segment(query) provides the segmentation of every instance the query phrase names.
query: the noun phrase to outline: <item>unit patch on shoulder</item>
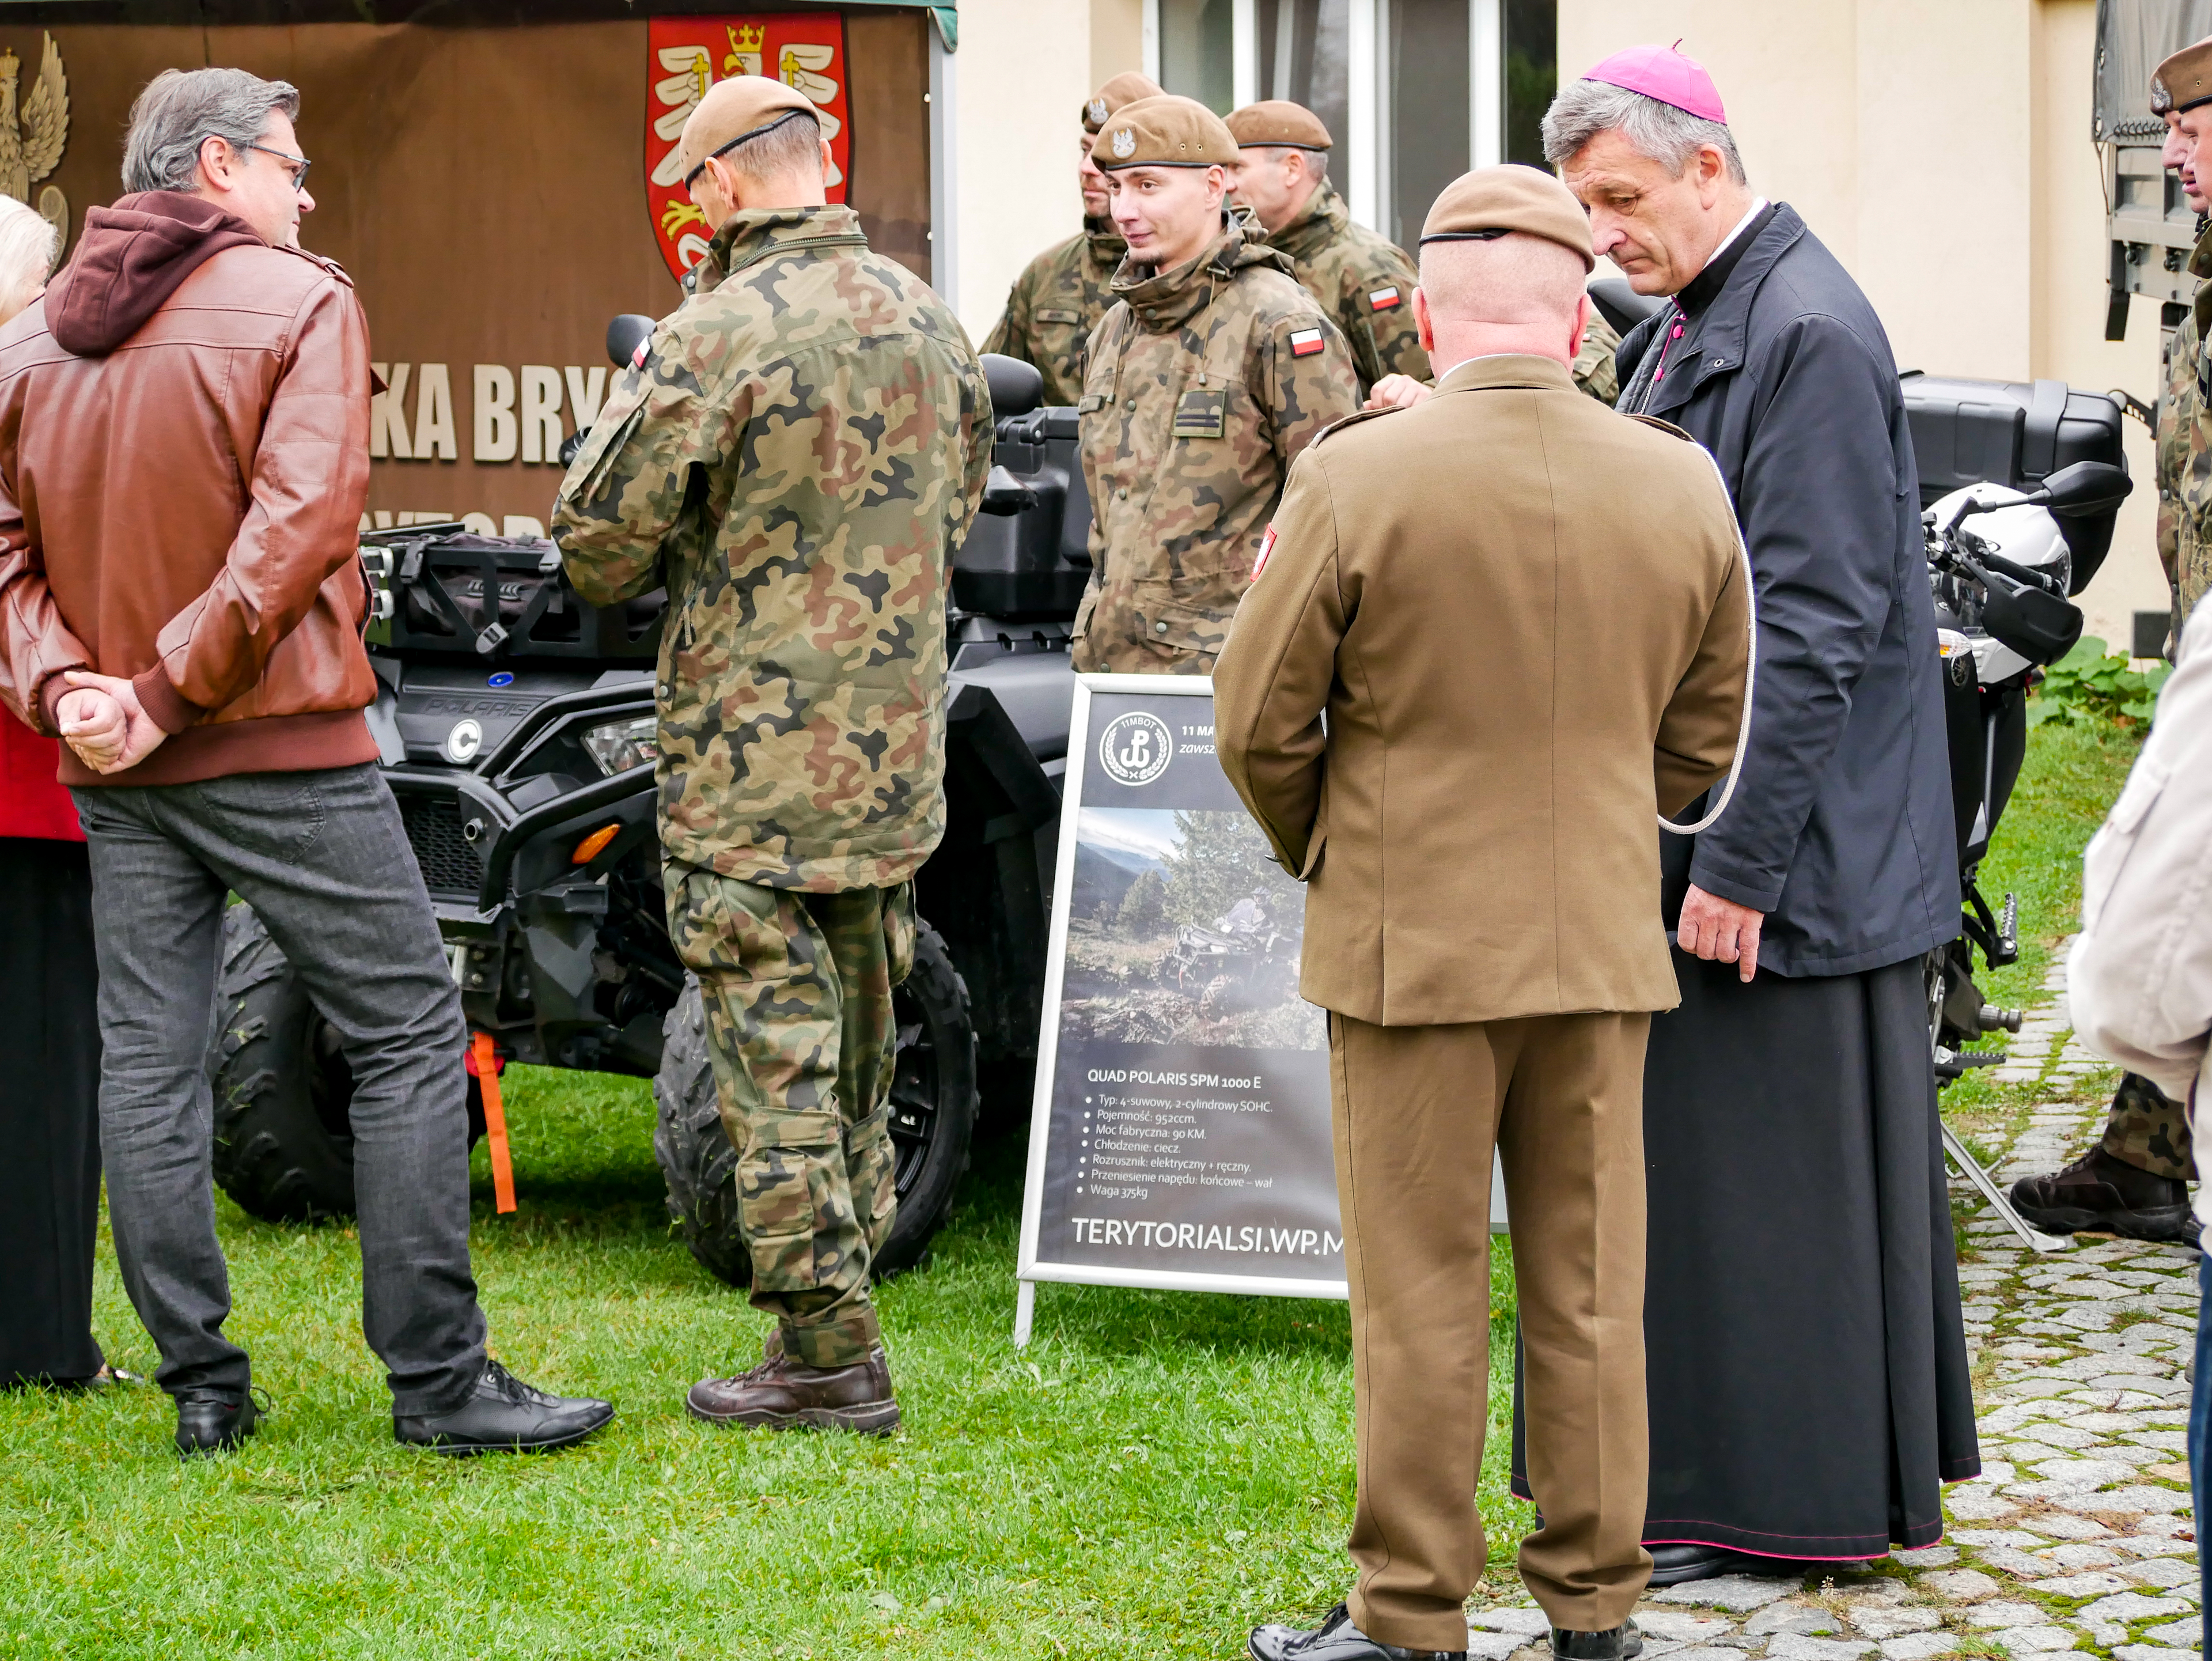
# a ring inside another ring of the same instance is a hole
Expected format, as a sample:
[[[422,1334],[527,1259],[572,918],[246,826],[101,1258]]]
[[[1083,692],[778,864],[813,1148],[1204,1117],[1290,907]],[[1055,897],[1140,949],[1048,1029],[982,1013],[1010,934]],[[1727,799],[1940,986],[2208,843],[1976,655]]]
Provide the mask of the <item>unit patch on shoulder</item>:
[[[1293,357],[1302,357],[1316,354],[1323,350],[1325,344],[1323,332],[1317,328],[1292,331],[1287,338]]]
[[[1256,582],[1261,575],[1277,541],[1276,532],[1271,521],[1266,530],[1252,568],[1251,581]]]
[[[1389,286],[1370,292],[1368,296],[1370,310],[1377,312],[1397,308],[1401,304],[1400,291],[1395,286]]]
[[[641,369],[644,368],[648,357],[652,336],[648,335],[641,338],[632,355],[630,364],[634,369]]]

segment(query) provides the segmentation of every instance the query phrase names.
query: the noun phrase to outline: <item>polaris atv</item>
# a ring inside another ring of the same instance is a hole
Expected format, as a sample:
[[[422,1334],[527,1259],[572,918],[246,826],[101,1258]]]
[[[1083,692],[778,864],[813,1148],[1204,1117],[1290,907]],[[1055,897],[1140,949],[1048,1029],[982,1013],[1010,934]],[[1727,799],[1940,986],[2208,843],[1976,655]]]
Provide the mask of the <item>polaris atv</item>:
[[[370,718],[412,849],[431,896],[469,1025],[505,1061],[653,1077],[659,1113],[655,1144],[673,1220],[700,1262],[732,1285],[748,1278],[733,1171],[706,1049],[701,995],[667,940],[656,824],[654,675],[665,593],[601,609],[578,598],[550,541],[476,536],[451,523],[363,534],[362,563],[374,598],[368,642],[380,689]],[[984,1068],[1035,1059],[1054,852],[1073,691],[1067,631],[1086,579],[1089,502],[1075,454],[1076,412],[1038,407],[1042,380],[1030,366],[994,356],[985,360],[997,421],[993,470],[980,516],[955,558],[950,599],[945,839],[916,878],[919,937],[913,974],[896,995],[897,1053],[891,1099],[899,1214],[878,1268],[888,1273],[914,1264],[944,1217],[968,1158]],[[220,1031],[212,1052],[216,1181],[245,1210],[273,1221],[349,1214],[354,1208],[349,1075],[332,1031],[256,916],[241,904],[227,917]],[[609,331],[610,356],[625,363],[647,319],[622,319]],[[477,1080],[468,1087],[472,1133],[484,1129]]]
[[[1278,925],[1268,895],[1255,893],[1242,898],[1210,928],[1192,924],[1180,925],[1176,943],[1158,965],[1159,983],[1179,989],[1198,1002],[1200,1014],[1208,1019],[1272,1005],[1298,984],[1300,938]]]

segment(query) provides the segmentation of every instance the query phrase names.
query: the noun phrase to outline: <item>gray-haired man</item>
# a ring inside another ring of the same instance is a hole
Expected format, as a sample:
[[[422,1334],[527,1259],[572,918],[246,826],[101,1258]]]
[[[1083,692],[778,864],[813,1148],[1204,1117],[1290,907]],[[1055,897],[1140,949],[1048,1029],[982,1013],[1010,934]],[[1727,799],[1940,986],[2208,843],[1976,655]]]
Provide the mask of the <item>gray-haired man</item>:
[[[0,338],[0,697],[34,727],[66,739],[62,767],[90,844],[102,1032],[101,1143],[118,1260],[128,1292],[163,1356],[156,1378],[176,1400],[181,1454],[232,1448],[255,1429],[247,1354],[222,1335],[230,1297],[210,1196],[210,1107],[204,1065],[228,892],[252,904],[337,1033],[350,1071],[366,1335],[387,1367],[398,1439],[454,1452],[556,1447],[582,1439],[611,1417],[608,1403],[532,1390],[489,1359],[469,1259],[463,1024],[431,910],[362,714],[376,684],[359,636],[367,599],[356,532],[366,497],[370,374],[364,317],[343,271],[298,248],[299,217],[313,207],[294,126],[296,90],[233,69],[161,75],[133,106],[120,200],[90,212],[73,263]]]

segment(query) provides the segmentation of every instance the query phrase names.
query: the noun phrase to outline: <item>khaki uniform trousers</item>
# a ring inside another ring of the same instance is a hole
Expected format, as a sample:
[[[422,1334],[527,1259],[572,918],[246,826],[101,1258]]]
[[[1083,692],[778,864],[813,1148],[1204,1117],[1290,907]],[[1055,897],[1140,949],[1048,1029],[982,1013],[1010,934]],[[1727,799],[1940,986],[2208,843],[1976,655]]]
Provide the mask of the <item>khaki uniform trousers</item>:
[[[1331,1014],[1333,1125],[1351,1299],[1358,1494],[1349,1549],[1358,1573],[1349,1609],[1361,1632],[1405,1648],[1460,1651],[1468,1644],[1462,1605],[1484,1569],[1486,1548],[1475,1502],[1489,1412],[1489,1209],[1493,1145],[1503,1161],[1523,1337],[1528,1475],[1544,1526],[1521,1546],[1521,1575],[1557,1628],[1605,1631],[1628,1618],[1651,1570],[1640,1539],[1646,1504],[1648,1452],[1643,1326],[1645,1219],[1641,1091],[1649,1014],[1583,1014],[1437,1026],[1385,1027]]]

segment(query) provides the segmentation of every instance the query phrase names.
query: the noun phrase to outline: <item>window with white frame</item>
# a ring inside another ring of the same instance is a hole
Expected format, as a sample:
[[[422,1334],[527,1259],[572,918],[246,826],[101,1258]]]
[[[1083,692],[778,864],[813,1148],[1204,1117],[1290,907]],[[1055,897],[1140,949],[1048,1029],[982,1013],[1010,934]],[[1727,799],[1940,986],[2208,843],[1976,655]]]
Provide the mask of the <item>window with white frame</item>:
[[[1145,0],[1146,70],[1170,91],[1196,98],[1221,113],[1260,99],[1285,98],[1314,110],[1335,139],[1328,170],[1355,218],[1410,248],[1435,195],[1469,167],[1512,161],[1542,166],[1538,125],[1555,88],[1556,0]]]

